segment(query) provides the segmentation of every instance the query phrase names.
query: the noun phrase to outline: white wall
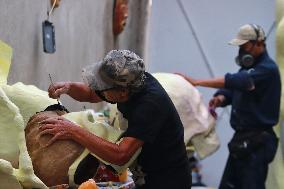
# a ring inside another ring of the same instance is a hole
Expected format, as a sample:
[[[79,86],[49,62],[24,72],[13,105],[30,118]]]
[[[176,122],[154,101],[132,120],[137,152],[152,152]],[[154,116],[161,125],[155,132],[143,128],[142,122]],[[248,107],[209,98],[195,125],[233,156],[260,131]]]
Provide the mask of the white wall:
[[[227,42],[234,37],[239,27],[244,24],[249,23],[256,23],[262,26],[267,33],[272,27],[272,31],[267,40],[268,50],[273,59],[275,54],[274,39],[274,22],[275,18],[274,11],[275,2],[271,0],[240,0],[236,1],[230,0],[216,0],[212,1],[206,0],[153,0],[152,13],[150,21],[150,31],[148,59],[150,72],[181,72],[196,78],[209,78],[215,76],[222,76],[227,72],[232,72],[236,71],[238,67],[234,64],[234,58],[237,54],[238,48],[227,45]],[[229,119],[230,107],[225,110],[218,110],[219,116],[217,124],[217,129],[221,142],[221,147],[218,152],[202,161],[202,169],[203,181],[210,186],[217,187],[220,181],[227,157],[228,153],[227,148],[227,144],[231,137],[233,132],[229,124]],[[203,95],[206,105],[215,90],[204,88],[198,88]]]
[[[114,36],[112,30],[114,0],[62,0],[59,7],[52,13],[51,20],[55,27],[56,51],[54,54],[47,54],[43,52],[41,23],[47,18],[47,9],[50,9],[50,0],[0,0],[0,39],[10,45],[13,49],[13,58],[7,83],[12,84],[20,81],[26,84],[30,84],[35,85],[43,90],[47,90],[50,83],[48,74],[52,75],[54,81],[81,81],[81,68],[87,65],[98,61],[104,57],[108,51],[118,48],[123,49],[129,49],[135,52],[144,58],[146,53],[144,52],[146,43],[147,30],[150,11],[150,0],[133,0],[129,1],[129,11],[127,23],[124,31],[118,36]],[[83,104],[90,108],[94,105],[78,103],[66,95],[59,98],[70,111],[78,111],[83,109]]]

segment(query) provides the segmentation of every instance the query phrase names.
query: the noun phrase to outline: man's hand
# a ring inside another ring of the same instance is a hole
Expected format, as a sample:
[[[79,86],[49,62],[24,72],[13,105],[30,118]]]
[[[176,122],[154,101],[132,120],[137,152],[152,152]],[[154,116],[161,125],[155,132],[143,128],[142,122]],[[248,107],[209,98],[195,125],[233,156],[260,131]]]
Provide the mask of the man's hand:
[[[214,109],[221,106],[225,100],[225,96],[223,95],[219,95],[214,97],[209,101],[209,107],[210,109]]]
[[[57,140],[72,139],[72,133],[78,129],[80,129],[80,127],[79,127],[72,122],[62,117],[58,116],[59,117],[52,118],[48,118],[40,122],[41,126],[39,128],[40,132],[40,136],[48,134],[53,135],[52,139],[50,140],[46,146],[48,146],[55,142]]]
[[[216,108],[221,106],[225,100],[225,96],[223,95],[219,95],[214,97],[209,101],[209,111],[212,116],[213,116],[216,120],[218,116],[215,110]]]
[[[60,97],[60,95],[65,94],[67,94],[69,91],[71,87],[71,83],[69,82],[58,82],[50,85],[48,90],[49,96],[50,97],[56,99]]]
[[[197,80],[194,79],[188,76],[186,76],[180,73],[174,73],[181,76],[182,77],[194,86],[197,86]]]

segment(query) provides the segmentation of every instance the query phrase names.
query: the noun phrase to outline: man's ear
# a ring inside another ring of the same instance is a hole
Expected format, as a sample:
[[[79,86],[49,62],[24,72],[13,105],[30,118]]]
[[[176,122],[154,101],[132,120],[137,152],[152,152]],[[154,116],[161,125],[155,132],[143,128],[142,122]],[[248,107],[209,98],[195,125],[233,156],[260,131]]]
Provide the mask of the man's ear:
[[[257,46],[263,46],[264,45],[264,41],[262,40],[257,40],[256,43]]]
[[[123,94],[122,96],[128,96],[129,94],[129,89],[128,88],[124,88],[121,90]]]

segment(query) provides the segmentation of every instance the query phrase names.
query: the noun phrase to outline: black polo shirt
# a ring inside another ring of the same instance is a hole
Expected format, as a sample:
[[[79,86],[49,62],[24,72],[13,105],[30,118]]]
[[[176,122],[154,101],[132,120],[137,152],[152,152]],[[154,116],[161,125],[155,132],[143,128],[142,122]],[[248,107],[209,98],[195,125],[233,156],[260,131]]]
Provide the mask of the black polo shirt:
[[[145,141],[138,159],[138,163],[142,168],[142,170],[146,175],[145,179],[146,183],[145,188],[170,188],[189,189],[191,184],[191,176],[184,143],[184,132],[182,123],[176,110],[171,100],[166,92],[155,78],[151,74],[146,73],[145,85],[143,89],[134,95],[125,103],[118,103],[118,109],[128,121],[128,128],[123,135],[125,137],[133,137]]]
[[[268,129],[277,124],[279,119],[281,88],[281,81],[278,67],[265,50],[265,52],[258,57],[254,66],[248,69],[241,68],[238,73],[232,74],[229,73],[225,75],[225,89],[219,89],[215,95],[222,94],[226,97],[226,101],[223,105],[225,106],[231,104],[232,106],[230,124],[235,129],[241,128],[248,129],[252,128],[255,129]]]

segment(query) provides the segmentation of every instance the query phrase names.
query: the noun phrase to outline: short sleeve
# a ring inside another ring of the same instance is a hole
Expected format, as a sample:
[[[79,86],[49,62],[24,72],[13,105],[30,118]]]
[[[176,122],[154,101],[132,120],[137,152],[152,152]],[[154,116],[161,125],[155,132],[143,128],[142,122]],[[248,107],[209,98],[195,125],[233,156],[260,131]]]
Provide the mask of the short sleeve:
[[[141,103],[131,111],[128,121],[128,128],[125,133],[124,136],[132,137],[137,138],[145,142],[152,143],[161,130],[165,123],[165,120],[167,116],[166,114],[167,110],[163,109],[162,109],[153,101],[148,100],[148,101]]]
[[[240,72],[233,74],[231,74],[229,73],[225,75],[225,88],[231,89],[235,89],[243,91],[249,91],[254,90],[256,84],[265,80],[269,79],[270,75],[271,75],[268,68],[262,67],[258,67],[256,68],[252,68],[248,70],[241,70]]]
[[[272,69],[267,67],[261,66],[263,67],[254,68],[250,68],[252,69],[247,70],[247,72],[250,78],[252,78],[253,82],[256,84],[260,82],[266,81],[266,80],[270,79],[273,73]]]

